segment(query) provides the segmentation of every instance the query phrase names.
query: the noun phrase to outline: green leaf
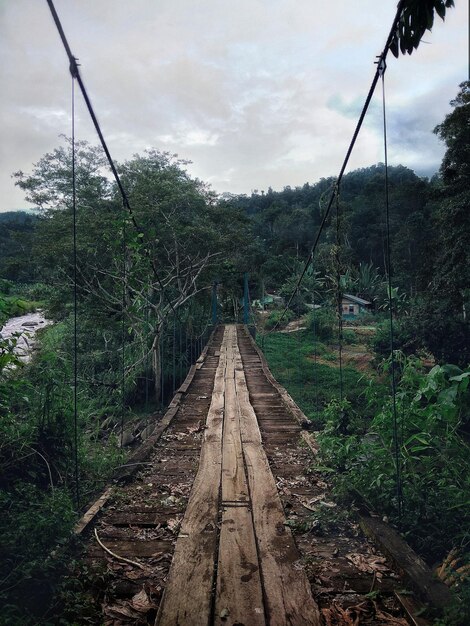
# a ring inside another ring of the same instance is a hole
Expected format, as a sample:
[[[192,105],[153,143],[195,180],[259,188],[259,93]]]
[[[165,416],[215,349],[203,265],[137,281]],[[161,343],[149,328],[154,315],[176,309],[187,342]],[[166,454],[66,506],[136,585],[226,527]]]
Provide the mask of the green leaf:
[[[423,437],[417,434],[413,434],[404,444],[404,446],[408,446],[411,442],[416,441],[417,441],[426,446],[430,446],[430,442],[428,441]]]
[[[467,501],[450,507],[449,506],[449,510],[452,510],[464,507],[470,506],[470,500]]]
[[[446,9],[442,1],[443,0],[436,0],[435,3],[435,9],[437,13],[442,20],[444,20],[446,11]]]
[[[410,452],[418,452],[426,450],[432,449],[432,447],[428,445],[422,445],[420,446],[414,446],[410,448]]]
[[[470,372],[465,372],[457,376],[453,376],[449,378],[449,381],[453,381],[460,382],[466,379],[470,378]]]

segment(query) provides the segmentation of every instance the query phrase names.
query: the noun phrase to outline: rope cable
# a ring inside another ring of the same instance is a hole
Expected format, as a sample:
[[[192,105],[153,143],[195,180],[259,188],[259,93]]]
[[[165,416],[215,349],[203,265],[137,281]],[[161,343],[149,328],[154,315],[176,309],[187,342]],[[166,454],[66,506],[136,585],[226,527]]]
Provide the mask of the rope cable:
[[[402,514],[403,500],[401,479],[400,454],[398,436],[398,423],[396,397],[396,384],[395,365],[393,311],[392,284],[391,249],[390,234],[390,218],[389,195],[388,160],[387,124],[386,119],[385,73],[386,67],[385,60],[381,60],[378,69],[381,73],[382,85],[383,132],[384,144],[385,188],[385,207],[386,229],[386,254],[388,270],[388,292],[389,314],[390,340],[391,380],[392,405],[393,421],[393,439],[394,455],[396,475],[396,483],[398,516],[401,520]]]
[[[162,409],[164,406],[164,383],[165,379],[164,364],[164,352],[165,348],[164,335],[164,325],[161,329],[160,340],[160,385],[161,387],[160,402]]]
[[[180,323],[179,325],[179,384],[180,386],[182,382],[183,362],[182,339],[182,327]]]
[[[172,378],[173,376],[172,383],[173,395],[175,394],[176,388],[176,317],[177,316],[173,315],[173,323],[172,358]]]
[[[149,381],[150,359],[149,361],[150,352],[148,349],[148,344],[147,335],[146,333],[144,339],[143,337],[145,356],[145,408],[147,415],[147,427],[149,424],[150,417],[148,412],[149,398]],[[149,308],[150,307],[146,306],[145,311],[146,330],[148,329],[149,323]]]

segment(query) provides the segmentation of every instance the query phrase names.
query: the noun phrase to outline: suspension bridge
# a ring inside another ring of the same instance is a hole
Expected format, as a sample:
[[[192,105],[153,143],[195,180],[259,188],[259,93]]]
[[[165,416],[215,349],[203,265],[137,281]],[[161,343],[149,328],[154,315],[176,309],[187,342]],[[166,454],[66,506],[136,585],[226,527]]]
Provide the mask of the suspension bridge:
[[[105,624],[205,625],[355,625],[364,624],[424,626],[427,622],[419,616],[424,602],[443,607],[449,599],[445,585],[433,579],[430,571],[398,535],[381,520],[358,507],[351,517],[336,515],[342,523],[321,525],[322,513],[337,508],[324,475],[315,465],[316,443],[308,430],[308,419],[270,372],[263,355],[248,331],[249,299],[245,278],[244,324],[219,324],[213,299],[212,332],[207,342],[203,332],[191,346],[191,361],[195,361],[178,390],[175,371],[176,319],[181,322],[177,301],[169,296],[147,246],[143,246],[156,281],[173,319],[173,396],[163,417],[150,417],[151,434],[81,518],[74,532],[84,540],[79,560],[90,569],[90,589],[101,606]],[[382,81],[385,159],[387,169],[384,77],[387,59],[404,1],[399,6],[365,103],[307,260],[274,331],[288,310],[311,263],[332,208],[336,206],[337,246],[340,250],[340,184],[377,84]],[[146,241],[113,161],[52,1],[47,0],[69,60],[73,86],[78,83],[116,182],[130,226]],[[73,228],[75,280],[77,284],[75,160],[73,164]],[[313,535],[305,532],[305,522],[316,511],[320,531]],[[77,450],[77,348],[75,344],[75,446]],[[402,498],[398,457],[396,464],[397,503],[400,509]],[[389,230],[387,178],[385,184],[386,226]],[[387,244],[388,281],[391,299],[390,249]],[[391,357],[393,361],[392,303],[390,298]],[[76,464],[77,502],[79,498],[79,472]],[[74,118],[72,114],[72,146],[75,150]],[[341,293],[338,285],[337,302],[340,311]],[[339,316],[339,336],[341,341],[341,312]],[[399,443],[395,434],[395,455]],[[75,337],[77,323],[75,298]]]
[[[85,539],[81,559],[95,575],[95,592],[100,598],[106,624],[154,623],[158,625],[233,625],[408,624],[426,625],[426,621],[418,616],[422,605],[419,599],[445,604],[448,589],[433,578],[430,571],[397,534],[378,518],[359,512],[336,527],[325,526],[318,534],[306,534],[304,523],[314,511],[336,508],[323,473],[315,468],[316,445],[306,427],[309,423],[287,392],[273,379],[262,353],[244,325],[218,325],[146,445],[146,456],[141,449],[122,471],[116,484],[102,494],[81,520],[75,531]],[[107,571],[105,590],[97,582],[103,571]]]

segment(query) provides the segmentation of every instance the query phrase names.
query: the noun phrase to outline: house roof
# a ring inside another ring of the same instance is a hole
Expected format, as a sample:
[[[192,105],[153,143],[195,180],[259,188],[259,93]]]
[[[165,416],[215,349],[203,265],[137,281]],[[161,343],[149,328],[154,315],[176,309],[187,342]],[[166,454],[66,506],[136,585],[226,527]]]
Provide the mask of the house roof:
[[[348,300],[352,302],[363,306],[369,305],[372,303],[359,297],[348,294],[343,294],[343,299]]]

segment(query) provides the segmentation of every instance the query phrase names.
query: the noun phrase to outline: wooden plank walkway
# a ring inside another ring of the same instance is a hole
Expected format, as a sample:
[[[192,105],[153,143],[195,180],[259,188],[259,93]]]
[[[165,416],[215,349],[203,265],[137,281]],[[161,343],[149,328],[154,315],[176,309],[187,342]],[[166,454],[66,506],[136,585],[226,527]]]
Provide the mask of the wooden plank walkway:
[[[139,626],[143,623],[166,626],[339,626],[344,623],[365,626],[408,626],[402,609],[404,582],[394,568],[360,532],[353,516],[345,521],[332,501],[323,473],[317,472],[310,448],[317,451],[303,429],[306,418],[282,386],[272,377],[263,355],[243,327],[230,326],[218,327],[164,416],[156,422],[153,437],[137,451],[138,471],[124,476],[126,482],[105,491],[83,518],[79,528],[86,542],[83,560],[98,575],[91,587],[105,626]],[[409,621],[417,623],[413,612],[422,610],[416,601]],[[102,587],[103,565],[107,572],[107,585]],[[331,526],[324,510],[333,512]],[[316,519],[326,519],[316,532]]]
[[[286,521],[273,476],[263,449],[255,413],[250,403],[237,340],[236,326],[227,326],[224,332],[213,395],[202,446],[200,464],[177,541],[168,581],[156,621],[157,626],[171,626],[186,624],[205,626],[209,624],[241,626],[284,625],[301,626],[321,624],[319,609],[312,597],[309,583],[303,569],[296,567],[299,555]]]

